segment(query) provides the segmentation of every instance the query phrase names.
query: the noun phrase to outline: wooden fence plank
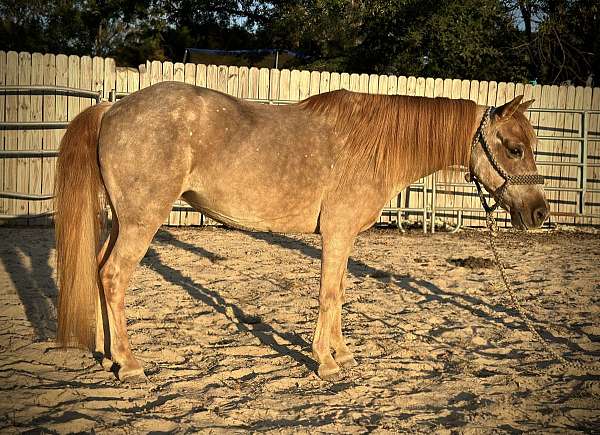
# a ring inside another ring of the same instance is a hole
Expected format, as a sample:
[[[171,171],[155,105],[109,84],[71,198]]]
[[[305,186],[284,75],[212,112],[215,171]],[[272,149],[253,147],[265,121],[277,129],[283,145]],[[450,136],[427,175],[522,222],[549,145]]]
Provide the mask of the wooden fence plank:
[[[506,101],[512,101],[515,97],[515,84],[513,83],[507,83],[506,86],[506,92],[505,90],[506,97]]]
[[[323,93],[331,91],[330,90],[330,81],[331,75],[328,71],[324,71],[320,73],[319,92],[319,93]]]
[[[424,94],[426,97],[433,98],[435,93],[435,80],[432,78],[427,78],[425,82],[425,92]]]
[[[444,79],[443,86],[443,92],[442,96],[446,98],[451,98],[452,96],[452,79]]]
[[[0,50],[0,86],[6,85],[7,56],[5,51]],[[0,191],[6,191],[5,185],[6,171],[6,159],[0,159]],[[6,94],[0,94],[0,123],[5,121]],[[2,129],[0,132],[0,150],[5,150],[6,131]],[[0,197],[0,214],[6,214],[8,210],[7,209],[6,199]]]
[[[8,51],[7,56],[6,85],[18,85],[19,78],[18,74],[19,58],[17,53],[13,51]],[[5,175],[4,190],[11,192],[17,192],[17,159],[8,159],[5,164]],[[19,103],[17,95],[7,95],[5,106],[5,118],[6,122],[14,122],[18,121],[18,105]],[[5,150],[18,150],[18,137],[17,132],[13,130],[6,131],[5,142]],[[17,205],[16,199],[6,199],[6,213],[10,215],[14,215],[18,214]]]
[[[360,75],[354,73],[350,75],[349,80],[349,90],[353,91],[354,92],[360,92]]]
[[[290,76],[290,90],[289,99],[293,101],[298,101],[300,98],[300,76],[301,74],[299,70],[292,70]]]
[[[42,162],[41,158],[30,158],[30,168],[29,193],[36,194],[41,194],[42,190]],[[43,55],[40,53],[33,53],[31,57],[32,66],[31,71],[31,85],[43,85]],[[43,111],[42,106],[43,102],[41,94],[32,93],[31,100],[30,121],[35,122],[42,122],[43,118]],[[31,141],[30,148],[36,150],[41,150],[43,147],[43,130],[33,130],[31,133]],[[30,201],[29,210],[29,214],[40,214],[43,204],[39,201]],[[35,219],[28,222],[31,224],[40,224],[41,220]]]
[[[147,65],[148,64],[140,64],[138,68],[138,89],[142,89],[149,86],[150,82],[150,71]]]
[[[99,92],[101,91],[104,97],[104,59],[100,57],[96,56],[92,58],[92,90]],[[58,59],[61,55],[57,55],[57,67],[60,62]]]
[[[195,85],[196,83],[196,64],[190,63],[186,63],[184,66],[184,81],[189,84]]]
[[[497,90],[498,86],[497,82],[493,81],[489,81],[488,84],[488,94],[487,92],[488,97],[487,104],[491,106],[496,106],[497,104]]]
[[[320,72],[318,71],[311,71],[310,76],[310,87],[309,94],[310,96],[315,95],[320,93],[319,87],[320,83]]]
[[[104,58],[104,98],[108,99],[111,91],[115,90],[116,84],[116,67],[115,60],[111,58]]]
[[[20,157],[17,161],[17,187],[16,191],[20,193],[30,193],[30,159]],[[31,54],[27,52],[19,52],[18,77],[18,85],[27,86],[31,84]],[[18,97],[18,122],[31,122],[31,97],[29,93],[21,93]],[[32,147],[32,130],[18,130],[17,134],[18,138],[18,150],[30,150]],[[21,200],[17,200],[17,214],[21,215],[25,215],[29,214],[29,201]]]
[[[388,87],[388,76],[386,75],[379,75],[378,80],[378,94],[387,95]]]
[[[418,77],[417,79],[416,77],[415,90],[415,95],[418,96],[425,96],[425,78],[423,77]]]
[[[556,127],[556,113],[542,112],[540,115],[540,133],[544,136],[557,136]],[[551,158],[560,156],[560,142],[550,139],[541,141],[538,145],[538,152],[543,153]],[[550,107],[555,106],[558,101],[558,87],[554,86],[544,85],[542,88],[542,95],[543,107]],[[552,187],[559,187],[559,182],[556,176],[556,166],[550,166],[546,168],[546,185]],[[558,201],[558,192],[548,191],[546,197],[555,211],[563,211],[563,208]]]
[[[470,99],[470,97],[471,81],[467,80],[462,80],[461,83],[461,90],[460,94],[462,99]]]
[[[239,93],[239,68],[236,66],[229,66],[227,72],[227,93],[233,96],[238,97]]]
[[[91,56],[82,56],[80,62],[80,88],[87,90],[94,90],[93,75],[93,64]],[[80,109],[82,110],[92,105],[96,104],[96,100],[92,98],[80,98]]]
[[[451,98],[454,99],[460,99],[461,97],[462,83],[460,79],[453,79],[452,82]]]
[[[583,101],[582,108],[585,110],[591,110],[593,106],[593,89],[590,87],[582,88],[583,96]],[[582,208],[584,215],[588,207],[585,205],[590,196],[586,192],[583,196],[584,203]],[[589,140],[588,143],[588,148],[584,150],[583,143],[579,144],[581,153],[587,153],[588,155],[587,159],[589,164]],[[587,122],[582,119],[583,122],[582,129],[586,128],[589,134],[593,132],[589,127],[589,116]],[[587,168],[582,168],[581,177],[585,171],[586,178],[589,176],[589,172]],[[579,223],[591,224],[591,220],[584,218]],[[573,218],[572,223],[576,225],[578,222],[577,218]],[[585,187],[586,189],[589,188],[589,184],[586,180]],[[582,187],[583,185],[583,179],[582,181]]]
[[[348,90],[350,89],[350,74],[348,73],[343,73],[341,74],[340,75],[340,88]]]
[[[46,157],[42,159],[42,194],[53,194],[54,190],[54,183],[55,167],[56,157]],[[57,70],[56,69],[56,57],[51,54],[44,55],[43,84],[48,86],[52,86],[56,85]],[[43,122],[53,122],[57,120],[56,111],[56,96],[51,94],[45,94],[43,97]],[[54,130],[46,129],[43,133],[43,150],[53,150],[58,148],[59,144],[59,134]],[[53,200],[42,201],[42,205],[40,212],[45,213],[53,210]]]
[[[206,65],[197,65],[196,68],[196,77],[195,82],[196,86],[206,87],[207,85],[207,70]],[[247,90],[247,86],[246,84],[246,88]],[[247,67],[246,70],[247,72]]]
[[[185,81],[185,66],[182,62],[178,62],[173,65],[173,79],[174,81],[183,82]]]
[[[563,173],[563,178],[559,180],[560,185],[577,187],[581,187],[583,171],[574,167],[568,167]],[[582,143],[578,141],[570,141],[567,143],[568,147],[563,151],[571,161],[581,161],[583,149]],[[580,194],[575,192],[566,192],[567,206],[564,208],[569,212],[578,212],[581,204]],[[574,108],[580,110],[590,106],[585,101],[586,94],[583,86],[577,86],[575,92],[575,101]],[[572,131],[567,133],[568,136],[583,136],[582,116],[578,113],[573,119]],[[571,217],[564,217],[564,223],[571,225],[575,223],[575,219]]]
[[[497,85],[497,93],[495,105],[499,106],[507,102],[506,89],[506,83],[504,82],[499,82]]]
[[[543,156],[544,160],[567,161],[570,159],[565,160],[563,150],[570,147],[569,141],[559,140],[548,142],[548,147],[551,147],[553,155],[549,156]],[[566,132],[572,125],[573,115],[569,113],[566,117],[564,113],[555,113],[555,134],[559,136],[564,136]],[[566,108],[568,88],[563,86],[556,90],[557,96],[555,107],[560,108]],[[551,177],[556,177],[560,178],[562,173],[566,168],[559,166],[545,166],[543,174]],[[554,192],[546,196],[550,199],[555,199],[556,203],[557,211],[564,207],[560,204],[567,198],[562,192]],[[558,221],[563,220],[559,216]],[[558,179],[559,186],[561,183]]]
[[[206,87],[210,89],[217,89],[218,71],[218,67],[215,65],[208,65],[206,68]]]
[[[337,90],[341,88],[341,77],[339,73],[335,72],[334,72],[330,74],[330,78],[329,89],[330,91]]]
[[[131,68],[127,68],[127,92],[130,94],[135,92],[140,89],[140,84],[141,72],[139,69]],[[144,68],[145,70],[145,65]]]
[[[377,94],[379,89],[379,76],[376,74],[370,74],[368,77],[368,84],[367,89],[368,93],[373,94]]]
[[[174,79],[174,66],[172,62],[168,61],[162,63],[162,70],[163,72],[162,81],[173,81]]]
[[[248,97],[254,99],[259,99],[259,76],[260,72],[257,67],[253,67],[249,69],[249,88]]]
[[[359,75],[359,92],[366,93],[368,93],[369,89],[369,75],[365,73]]]
[[[280,71],[277,69],[271,69],[269,73],[270,80],[269,81],[269,100],[280,100]]]
[[[279,98],[282,100],[290,100],[290,87],[291,73],[289,69],[285,69],[281,71],[280,75]]]
[[[157,83],[162,81],[163,70],[162,63],[158,61],[153,61],[152,63],[151,61],[150,78],[150,85],[153,85]]]
[[[416,77],[412,76],[409,76],[407,80],[406,91],[406,95],[413,96],[415,95],[416,87]]]
[[[588,144],[588,161],[592,164],[600,164],[600,114],[590,114],[588,128],[589,139]],[[594,225],[600,225],[600,192],[587,192],[586,197],[586,206],[584,210],[585,213],[594,216],[588,221],[583,222]],[[589,167],[587,175],[588,181],[586,186],[590,189],[600,189],[600,167]],[[591,107],[594,110],[600,110],[600,88],[594,88],[593,91]]]
[[[228,76],[228,67],[223,65],[221,65],[217,67],[217,85],[216,90],[225,93],[227,92]]]
[[[242,78],[245,71],[246,77],[245,82],[240,82],[240,86],[242,86],[245,90],[245,94],[242,98],[258,98],[258,70],[255,68],[247,68],[246,71],[240,70]]]
[[[259,71],[259,91],[258,98],[262,100],[268,100],[270,95],[269,86],[270,82],[269,75],[269,68],[261,68]]]
[[[436,78],[434,81],[434,92],[433,96],[436,97],[441,97],[443,96],[444,84],[444,80],[440,78]]]
[[[393,75],[389,75],[388,78],[388,85],[387,94],[390,95],[397,95],[398,79],[397,77]]]
[[[300,100],[303,100],[310,96],[310,72],[305,70],[304,70],[300,72],[299,96]]]
[[[127,68],[125,67],[117,67],[116,76],[116,89],[114,89],[118,92],[127,92]]]
[[[56,75],[55,80],[56,86],[68,86],[69,74],[69,68],[68,57],[64,55],[57,55],[55,59],[55,67]],[[56,95],[55,102],[55,120],[59,122],[66,122],[68,119],[68,99],[66,96]],[[54,136],[54,149],[59,149],[60,145],[60,141],[66,129],[62,129],[60,130],[53,130],[52,132]],[[54,159],[51,166],[52,172],[52,191],[54,191],[53,187],[54,181],[56,159]],[[100,83],[96,89],[101,90],[102,88],[102,80]],[[94,86],[97,86],[96,82],[94,80]],[[101,71],[103,71],[103,61],[102,63],[102,67]]]

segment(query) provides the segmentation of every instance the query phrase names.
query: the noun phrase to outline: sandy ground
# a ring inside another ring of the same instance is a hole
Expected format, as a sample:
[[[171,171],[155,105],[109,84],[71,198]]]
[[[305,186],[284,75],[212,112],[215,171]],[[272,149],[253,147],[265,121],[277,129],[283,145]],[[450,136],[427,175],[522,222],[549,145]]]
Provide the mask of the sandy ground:
[[[56,289],[52,230],[0,228],[0,432],[64,433],[81,431],[101,433],[288,432],[510,432],[531,431],[544,433],[589,432],[600,429],[600,376],[563,370],[534,338],[491,282],[498,282],[484,235],[477,231],[429,235],[414,232],[402,235],[393,230],[372,229],[358,238],[349,266],[347,301],[344,307],[345,333],[359,363],[334,383],[322,381],[314,374],[316,367],[310,356],[310,344],[318,307],[319,237],[313,235],[291,236],[240,232],[219,228],[161,229],[134,276],[126,300],[132,346],[147,368],[148,384],[125,386],[98,365],[90,353],[80,350],[58,351],[54,345]],[[600,362],[600,235],[556,232],[531,234],[505,233],[500,241],[512,281],[542,335],[567,358]]]

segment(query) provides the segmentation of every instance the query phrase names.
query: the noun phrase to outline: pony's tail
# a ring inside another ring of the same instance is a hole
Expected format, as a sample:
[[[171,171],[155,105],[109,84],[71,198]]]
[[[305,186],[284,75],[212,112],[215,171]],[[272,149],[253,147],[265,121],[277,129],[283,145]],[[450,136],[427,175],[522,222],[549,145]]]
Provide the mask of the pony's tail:
[[[98,163],[98,137],[102,117],[111,104],[101,103],[85,110],[71,121],[61,141],[55,183],[55,225],[57,272],[59,292],[58,299],[58,319],[57,342],[62,346],[73,346],[93,349],[95,342],[95,310],[98,287],[98,267],[96,258],[101,232],[101,193],[103,186]]]

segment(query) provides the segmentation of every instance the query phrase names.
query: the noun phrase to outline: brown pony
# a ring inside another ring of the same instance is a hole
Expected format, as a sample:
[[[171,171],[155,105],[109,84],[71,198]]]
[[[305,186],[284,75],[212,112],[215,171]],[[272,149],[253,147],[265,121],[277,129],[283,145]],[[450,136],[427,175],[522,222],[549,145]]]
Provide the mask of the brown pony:
[[[243,101],[218,92],[177,82],[165,82],[143,89],[113,104],[103,103],[87,109],[72,121],[63,138],[58,163],[56,194],[56,231],[59,286],[58,341],[64,346],[77,345],[96,350],[104,356],[103,364],[108,370],[116,363],[120,380],[144,377],[143,368],[130,351],[123,300],[130,277],[174,203],[180,197],[207,216],[232,227],[271,232],[316,232],[322,235],[322,256],[319,312],[313,343],[313,354],[319,364],[318,375],[326,380],[335,377],[342,367],[356,363],[342,336],[341,307],[344,293],[347,262],[356,235],[374,224],[387,201],[416,179],[451,165],[465,165],[492,194],[504,183],[481,146],[471,146],[483,116],[487,120],[486,108],[471,101],[421,97],[366,95],[342,90],[319,95],[289,106],[271,106]],[[532,150],[536,137],[524,114],[530,102],[521,104],[519,97],[493,111],[483,128],[491,152],[509,175],[537,173]],[[514,225],[524,228],[541,226],[549,211],[541,186],[510,185],[502,191],[502,204],[511,214]],[[100,193],[106,193],[113,215],[110,237],[100,246]]]

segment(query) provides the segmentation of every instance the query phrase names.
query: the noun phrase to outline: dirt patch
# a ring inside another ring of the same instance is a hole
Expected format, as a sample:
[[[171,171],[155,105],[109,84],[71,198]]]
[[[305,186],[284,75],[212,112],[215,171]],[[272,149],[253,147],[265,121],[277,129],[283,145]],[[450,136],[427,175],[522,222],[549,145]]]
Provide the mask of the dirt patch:
[[[78,350],[59,351],[54,346],[56,296],[53,232],[46,229],[0,228],[0,432],[20,432],[173,433],[262,431],[270,433],[311,432],[459,432],[526,431],[559,433],[596,430],[600,425],[600,378],[595,374],[564,372],[532,335],[495,286],[498,272],[490,266],[485,234],[475,231],[429,235],[418,232],[401,235],[391,230],[370,230],[358,238],[348,266],[348,286],[343,314],[345,335],[360,365],[345,371],[336,384],[317,379],[309,345],[317,316],[320,248],[318,236],[249,233],[218,228],[161,229],[132,279],[126,300],[129,332],[134,353],[144,362],[150,383],[134,386],[120,384],[113,375],[102,370],[89,352]],[[505,233],[497,241],[512,282],[532,320],[551,345],[569,358],[596,363],[600,358],[600,236],[575,233]]]
[[[451,264],[455,266],[473,269],[486,269],[494,267],[495,264],[493,260],[489,258],[476,257],[472,256],[469,256],[465,258],[451,258],[446,261]]]

